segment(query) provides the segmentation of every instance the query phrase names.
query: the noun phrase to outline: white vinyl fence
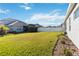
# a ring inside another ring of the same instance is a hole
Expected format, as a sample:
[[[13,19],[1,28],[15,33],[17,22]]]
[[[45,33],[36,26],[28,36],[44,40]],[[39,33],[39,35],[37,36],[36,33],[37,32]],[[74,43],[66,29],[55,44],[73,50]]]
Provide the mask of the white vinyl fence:
[[[60,28],[46,28],[40,27],[39,29],[38,27],[38,32],[60,32],[64,31],[64,28],[58,27]]]

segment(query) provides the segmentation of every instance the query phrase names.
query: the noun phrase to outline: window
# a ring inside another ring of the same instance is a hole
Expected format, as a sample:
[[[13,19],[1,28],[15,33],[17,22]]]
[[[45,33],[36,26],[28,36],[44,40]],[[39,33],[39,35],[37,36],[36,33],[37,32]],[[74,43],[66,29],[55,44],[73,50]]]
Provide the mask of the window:
[[[17,30],[21,30],[21,28],[17,28]]]
[[[71,31],[71,18],[69,18],[69,31]]]
[[[74,19],[78,18],[79,16],[79,6],[74,13]]]

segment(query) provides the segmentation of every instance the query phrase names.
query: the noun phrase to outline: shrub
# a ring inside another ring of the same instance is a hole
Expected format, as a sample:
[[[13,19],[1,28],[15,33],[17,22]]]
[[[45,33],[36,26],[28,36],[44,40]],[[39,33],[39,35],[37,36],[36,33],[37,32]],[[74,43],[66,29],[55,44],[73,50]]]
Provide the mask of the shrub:
[[[65,44],[65,41],[63,40],[60,42],[63,44]]]
[[[73,55],[71,51],[68,49],[64,49],[64,55],[68,56],[72,56]]]
[[[5,30],[9,30],[9,28],[7,26],[3,25],[1,25],[0,28],[3,28]]]
[[[10,30],[9,29],[7,26],[3,25],[1,25],[0,28],[0,35],[2,35],[2,36],[6,34],[8,34],[6,33]]]

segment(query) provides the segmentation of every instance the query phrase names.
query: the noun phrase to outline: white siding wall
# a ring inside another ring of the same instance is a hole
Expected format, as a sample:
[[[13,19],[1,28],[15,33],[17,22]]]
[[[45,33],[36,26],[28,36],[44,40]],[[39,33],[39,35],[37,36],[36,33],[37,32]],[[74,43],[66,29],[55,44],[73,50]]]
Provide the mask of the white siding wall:
[[[76,19],[74,19],[74,12],[77,8],[78,6],[79,8],[79,4],[78,4],[73,11],[69,17],[71,18],[71,31],[69,31],[69,18],[67,19],[66,24],[67,29],[66,29],[68,37],[73,41],[75,45],[79,48],[79,17]]]
[[[14,26],[10,27],[11,30],[10,31],[22,32],[23,32],[23,26],[19,27]]]
[[[64,29],[60,27],[61,28],[45,28],[42,27],[38,28],[38,31],[41,32],[55,32],[64,31]]]

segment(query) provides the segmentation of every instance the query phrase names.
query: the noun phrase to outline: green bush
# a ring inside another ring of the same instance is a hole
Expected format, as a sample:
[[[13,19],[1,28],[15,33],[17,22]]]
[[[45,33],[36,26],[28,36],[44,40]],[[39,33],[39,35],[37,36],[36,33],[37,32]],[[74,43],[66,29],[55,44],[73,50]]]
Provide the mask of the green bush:
[[[64,49],[64,55],[68,56],[72,56],[73,55],[71,51],[68,49]]]
[[[3,35],[7,34],[7,33],[9,29],[7,26],[3,25],[1,25],[0,28],[0,35],[2,35],[3,37]]]
[[[0,28],[4,28],[2,29],[8,31],[9,29],[7,26],[3,25],[1,25]]]

